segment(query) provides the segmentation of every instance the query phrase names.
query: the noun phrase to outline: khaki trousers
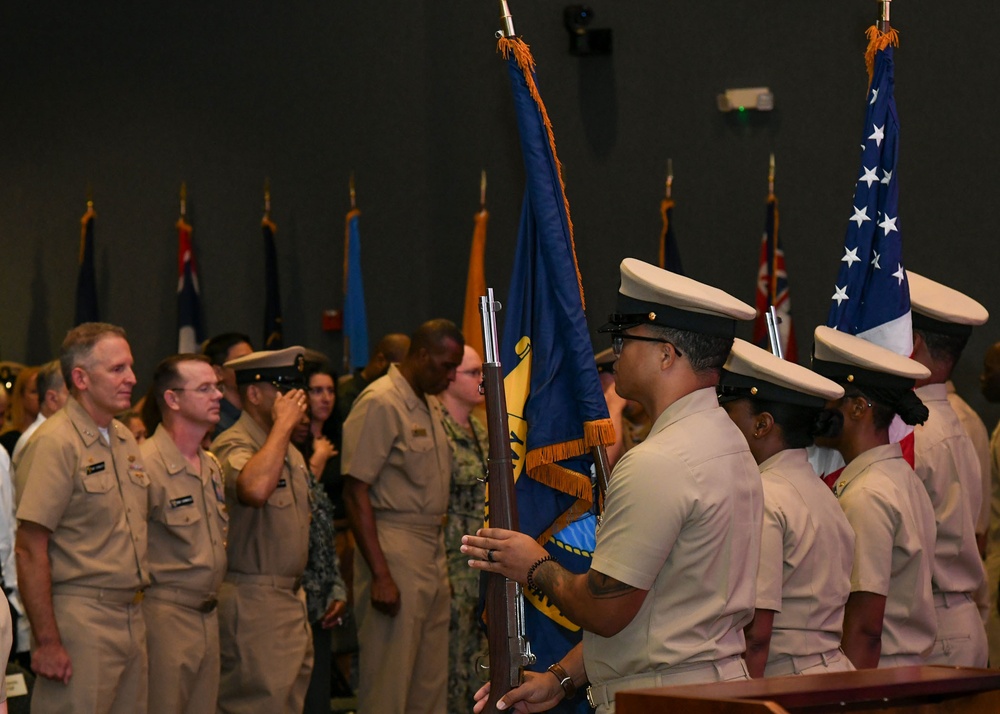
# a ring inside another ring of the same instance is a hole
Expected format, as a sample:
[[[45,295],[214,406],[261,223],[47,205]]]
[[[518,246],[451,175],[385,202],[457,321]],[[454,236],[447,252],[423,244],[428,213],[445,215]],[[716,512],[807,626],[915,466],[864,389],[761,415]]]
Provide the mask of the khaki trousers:
[[[988,647],[985,630],[978,607],[972,595],[963,593],[935,593],[935,608],[938,624],[938,632],[931,654],[927,657],[926,665],[946,665],[972,667],[987,667]]]
[[[395,618],[378,612],[371,605],[371,572],[359,549],[355,551],[354,576],[354,598],[359,627],[359,689],[358,714],[444,714],[446,709],[448,664],[448,632],[450,616],[450,595],[441,527],[393,523],[380,519],[377,524],[379,541],[393,578],[400,591],[401,607]]]
[[[71,658],[72,675],[68,685],[40,677],[36,678],[31,704],[32,711],[41,714],[144,714],[147,710],[147,675],[146,632],[141,604],[121,604],[85,596],[54,593],[52,597],[54,612],[63,645]]]
[[[219,628],[217,611],[205,613],[147,595],[142,604],[146,623],[149,666],[149,714],[215,714],[219,688],[220,670]]]
[[[221,668],[218,711],[224,714],[301,714],[313,664],[313,645],[303,591],[266,585],[223,582],[219,594],[219,613]]]

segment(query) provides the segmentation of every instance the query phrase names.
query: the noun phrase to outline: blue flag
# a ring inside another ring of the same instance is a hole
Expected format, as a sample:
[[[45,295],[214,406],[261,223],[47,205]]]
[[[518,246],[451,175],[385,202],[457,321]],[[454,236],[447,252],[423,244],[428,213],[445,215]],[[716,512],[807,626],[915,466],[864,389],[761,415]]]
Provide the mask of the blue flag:
[[[901,354],[908,355],[912,352],[912,334],[908,285],[902,259],[901,226],[898,213],[899,197],[897,167],[899,140],[899,126],[894,95],[892,34],[883,36],[874,27],[869,32],[873,43],[883,43],[885,47],[876,50],[861,147],[861,163],[840,266],[827,323],[830,327],[859,336]]]
[[[500,39],[500,48],[508,62],[525,168],[526,185],[512,277],[508,294],[501,357],[506,372],[505,383],[520,529],[538,539],[565,568],[578,573],[588,571],[595,541],[590,449],[596,445],[614,443],[614,433],[598,377],[585,315],[582,286],[576,260],[571,221],[550,123],[535,82],[534,61],[527,46],[520,39]],[[582,638],[579,627],[565,618],[549,601],[525,592],[527,634],[537,658],[534,668],[541,671],[560,658]],[[580,701],[567,703],[565,712],[580,707]]]
[[[661,211],[662,226],[659,249],[659,267],[684,276],[681,258],[673,227],[672,214],[676,203],[670,198],[664,198],[661,202]]]
[[[92,202],[88,200],[88,209],[81,219],[81,238],[79,258],[79,269],[76,293],[74,326],[82,323],[99,321],[94,251],[94,224],[96,217]]]
[[[345,294],[343,322],[343,333],[349,348],[345,353],[345,372],[367,365],[369,358],[369,344],[367,320],[361,264],[361,247],[359,225],[360,210],[352,208],[346,217],[345,256],[344,264],[345,278],[344,288]]]
[[[204,338],[201,323],[200,291],[192,241],[192,227],[182,217],[177,221],[178,237],[178,287],[177,291],[178,305],[178,354],[199,352],[200,343]]]
[[[265,259],[265,298],[264,343],[263,348],[267,350],[274,350],[283,348],[282,315],[280,303],[278,268],[276,248],[274,238],[276,226],[266,215],[262,222]]]

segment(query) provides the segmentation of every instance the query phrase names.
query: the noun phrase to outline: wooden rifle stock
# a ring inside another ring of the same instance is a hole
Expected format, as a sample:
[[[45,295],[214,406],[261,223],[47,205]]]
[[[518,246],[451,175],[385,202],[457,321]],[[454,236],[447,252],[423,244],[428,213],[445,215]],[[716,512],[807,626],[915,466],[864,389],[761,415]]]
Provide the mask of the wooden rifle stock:
[[[493,291],[489,288],[487,296],[480,299],[486,361],[482,364],[489,438],[487,519],[489,527],[518,531],[518,525],[510,442],[510,434],[502,368],[498,356],[495,316],[500,304],[493,302]],[[523,667],[535,661],[524,634],[524,612],[520,585],[498,573],[486,573],[486,610],[491,688],[486,712],[497,712],[496,704],[503,695],[521,684]]]

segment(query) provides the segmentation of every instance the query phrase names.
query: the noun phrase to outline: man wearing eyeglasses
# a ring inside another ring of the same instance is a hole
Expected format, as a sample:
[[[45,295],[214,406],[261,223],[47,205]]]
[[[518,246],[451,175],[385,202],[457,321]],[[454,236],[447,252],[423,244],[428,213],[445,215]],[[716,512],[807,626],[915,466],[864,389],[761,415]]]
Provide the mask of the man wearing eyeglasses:
[[[600,331],[611,333],[618,395],[639,402],[654,421],[648,437],[621,457],[611,476],[590,572],[578,575],[565,571],[532,537],[492,528],[464,538],[463,549],[474,567],[514,578],[554,604],[584,630],[583,642],[546,672],[525,674],[525,683],[501,699],[509,707],[519,701],[531,702],[533,712],[547,709],[589,681],[588,699],[600,714],[615,712],[615,694],[621,690],[747,678],[743,627],[752,620],[763,510],[761,477],[744,438],[718,403],[715,389],[733,341],[736,321],[753,319],[754,309],[719,290],[631,258],[622,261],[617,311]],[[485,691],[480,690],[476,711],[483,710]]]
[[[212,450],[221,462],[230,517],[228,569],[219,592],[221,671],[218,711],[228,714],[248,712],[301,713],[313,663],[312,639],[301,578],[307,562],[310,513],[308,469],[301,454],[291,443],[292,430],[305,418],[307,406],[303,373],[306,349],[291,347],[282,350],[256,352],[226,363],[235,372],[243,407],[239,420],[212,443]]]
[[[16,466],[17,515],[19,526],[16,538],[18,581],[32,631],[32,668],[37,676],[32,696],[33,712],[98,712],[116,714],[144,713],[147,709],[147,663],[145,623],[140,603],[149,581],[147,554],[147,494],[149,485],[138,446],[129,430],[112,416],[129,407],[136,380],[130,348],[123,328],[105,323],[85,323],[68,332],[60,351],[60,364],[71,395],[64,407],[40,425],[25,447]]]
[[[169,356],[157,365],[147,399],[148,427],[156,431],[140,447],[150,480],[148,542],[151,584],[143,603],[149,659],[149,712],[213,714],[216,710],[220,671],[219,626],[217,608],[218,591],[226,570],[226,539],[228,520],[219,462],[200,447],[205,436],[218,423],[223,392],[208,356],[186,354]]]

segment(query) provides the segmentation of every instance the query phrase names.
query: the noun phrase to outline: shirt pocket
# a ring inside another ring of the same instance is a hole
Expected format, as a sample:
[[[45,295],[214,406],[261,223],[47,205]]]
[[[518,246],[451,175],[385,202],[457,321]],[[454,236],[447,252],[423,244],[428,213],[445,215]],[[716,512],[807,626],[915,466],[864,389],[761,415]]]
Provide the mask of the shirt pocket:
[[[191,505],[187,505],[176,508],[168,508],[164,513],[164,523],[171,528],[181,528],[196,525],[202,518],[201,513],[193,502]]]
[[[294,499],[290,484],[277,487],[267,500],[267,506],[275,508],[285,508],[293,504]],[[282,477],[283,480],[287,477]]]
[[[89,494],[104,494],[111,490],[114,484],[113,474],[106,471],[82,475],[81,480],[84,491]]]

